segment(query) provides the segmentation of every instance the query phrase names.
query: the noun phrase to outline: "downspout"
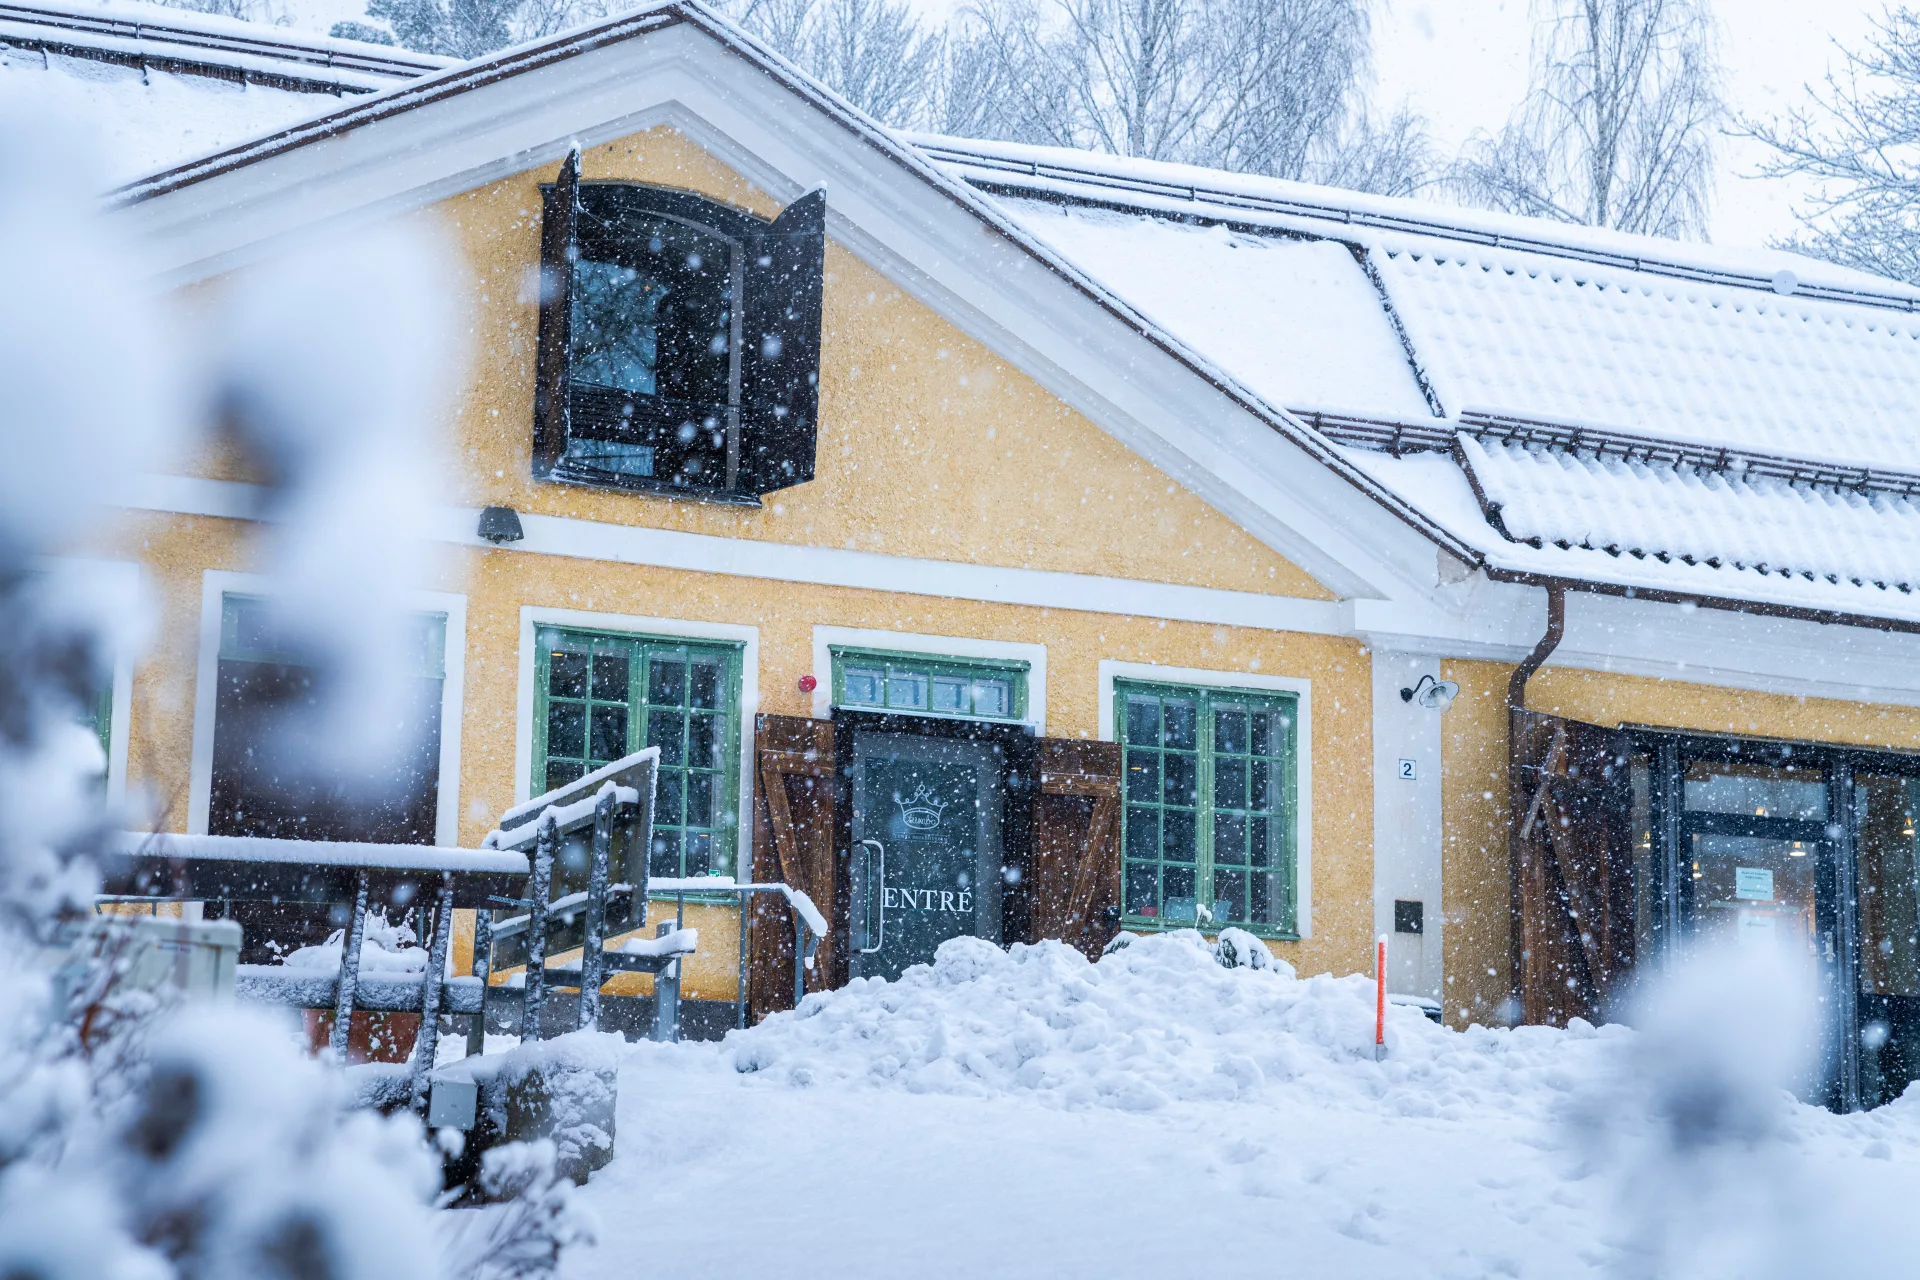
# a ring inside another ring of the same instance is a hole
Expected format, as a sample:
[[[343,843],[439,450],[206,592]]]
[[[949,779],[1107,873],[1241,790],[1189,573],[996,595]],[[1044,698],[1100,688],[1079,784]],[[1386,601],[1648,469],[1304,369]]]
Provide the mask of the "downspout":
[[[1532,798],[1516,752],[1521,740],[1526,712],[1526,693],[1529,680],[1561,643],[1565,629],[1565,587],[1557,583],[1547,586],[1548,619],[1545,634],[1510,676],[1507,697],[1509,716],[1509,861],[1510,959],[1509,1020],[1515,1024],[1525,1021],[1524,985],[1526,944],[1522,891],[1524,856],[1519,830]]]
[[[1564,637],[1565,625],[1565,586],[1556,583],[1547,586],[1548,619],[1546,632],[1534,648],[1512,673],[1508,687],[1507,704],[1510,711],[1524,711],[1526,707],[1526,690],[1530,679],[1558,647]]]

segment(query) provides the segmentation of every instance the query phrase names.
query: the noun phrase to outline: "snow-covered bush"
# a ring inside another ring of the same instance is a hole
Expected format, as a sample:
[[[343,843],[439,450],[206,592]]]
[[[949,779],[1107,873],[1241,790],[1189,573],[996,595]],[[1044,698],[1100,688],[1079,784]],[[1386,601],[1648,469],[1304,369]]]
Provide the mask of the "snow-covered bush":
[[[262,542],[279,640],[311,665],[317,697],[282,774],[303,769],[351,783],[387,774],[410,729],[381,714],[405,679],[406,597],[425,565],[434,468],[425,443],[458,374],[456,300],[465,295],[443,244],[418,227],[373,232],[241,272],[228,286],[218,359],[192,368],[165,344],[168,326],[136,247],[119,242],[97,214],[99,183],[83,140],[28,100],[0,100],[0,437],[8,462],[0,471],[0,974],[0,1276],[53,1280],[348,1280],[442,1274],[446,1230],[435,1218],[441,1164],[417,1119],[349,1109],[341,1071],[302,1055],[291,1023],[231,1006],[192,1005],[125,989],[111,930],[74,964],[70,948],[100,886],[92,855],[102,832],[150,817],[110,809],[100,786],[102,750],[81,721],[110,669],[108,656],[138,638],[127,615],[38,571],[43,558],[85,543],[115,497],[181,443],[185,427],[219,424],[266,494]],[[548,1273],[562,1245],[581,1236],[547,1154],[499,1157],[491,1180],[509,1198],[489,1239],[516,1259],[503,1276]],[[372,949],[405,970],[420,950],[385,924]],[[469,1251],[447,1276],[485,1273]]]

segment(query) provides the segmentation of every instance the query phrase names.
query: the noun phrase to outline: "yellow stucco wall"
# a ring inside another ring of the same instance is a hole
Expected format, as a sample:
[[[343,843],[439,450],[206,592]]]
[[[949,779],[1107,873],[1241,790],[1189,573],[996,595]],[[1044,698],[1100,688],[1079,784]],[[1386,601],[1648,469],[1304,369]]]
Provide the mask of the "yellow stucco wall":
[[[538,264],[540,181],[552,181],[557,166],[514,176],[445,201],[436,211],[461,248],[474,278],[476,348],[485,353],[456,424],[453,445],[462,461],[459,497],[467,503],[729,536],[921,557],[1050,569],[1331,599],[1325,588],[923,305],[834,241],[828,245],[824,291],[818,462],[815,481],[771,496],[761,510],[533,482],[530,475],[536,310],[526,283]],[[584,154],[583,178],[644,181],[687,188],[770,217],[779,206],[682,135],[662,126]]]
[[[1512,668],[1495,662],[1452,661],[1445,664],[1444,676],[1461,684],[1461,693],[1443,719],[1443,871],[1448,1015],[1455,1022],[1492,1020],[1506,997],[1509,969],[1507,740],[1506,687]],[[1873,748],[1920,749],[1920,709],[1763,693],[1685,682],[1552,667],[1539,672],[1528,685],[1528,709],[1602,725],[1638,724],[1701,732],[1806,740]]]

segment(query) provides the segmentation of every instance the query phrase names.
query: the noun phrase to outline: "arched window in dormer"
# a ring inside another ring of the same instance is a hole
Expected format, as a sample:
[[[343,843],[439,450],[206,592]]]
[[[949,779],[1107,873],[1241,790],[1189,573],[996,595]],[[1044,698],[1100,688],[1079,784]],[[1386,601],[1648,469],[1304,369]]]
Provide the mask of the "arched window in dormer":
[[[824,234],[824,197],[818,191],[798,200],[773,222],[688,192],[624,182],[579,182],[577,153],[563,166],[559,181],[546,188],[534,464],[537,478],[742,502],[811,479],[814,466]]]

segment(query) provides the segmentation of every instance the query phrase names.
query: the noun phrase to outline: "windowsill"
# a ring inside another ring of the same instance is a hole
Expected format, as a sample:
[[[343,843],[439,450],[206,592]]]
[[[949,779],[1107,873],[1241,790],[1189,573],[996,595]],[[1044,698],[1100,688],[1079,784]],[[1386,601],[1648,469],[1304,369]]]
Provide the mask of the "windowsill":
[[[535,480],[629,493],[642,496],[685,500],[711,504],[759,508],[763,505],[758,495],[713,489],[697,489],[648,478],[619,476],[602,473],[575,471],[562,463],[545,476],[535,473]]]
[[[1188,929],[1196,930],[1206,936],[1216,936],[1226,928],[1237,928],[1265,940],[1292,942],[1301,940],[1297,932],[1269,925],[1248,923],[1227,923],[1202,927],[1196,923],[1167,921],[1155,918],[1122,917],[1119,926],[1123,931],[1144,933],[1171,932]]]

